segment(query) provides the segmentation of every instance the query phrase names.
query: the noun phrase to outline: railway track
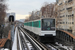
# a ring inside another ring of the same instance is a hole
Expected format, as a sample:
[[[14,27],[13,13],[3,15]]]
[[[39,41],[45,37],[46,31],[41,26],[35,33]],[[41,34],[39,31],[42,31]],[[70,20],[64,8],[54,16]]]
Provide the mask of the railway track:
[[[34,50],[33,46],[32,45],[26,38],[23,33],[23,32],[20,31],[22,30],[19,30],[21,39],[22,47],[23,49],[21,50]]]
[[[20,37],[19,39],[20,39],[20,43],[19,44],[22,45],[19,47],[22,48],[20,50],[22,49],[22,50],[25,50],[25,49],[23,49],[23,48],[27,48],[27,50],[32,50],[30,49],[30,46],[33,50],[50,50],[49,48],[40,43],[34,39],[31,35],[28,34],[27,32],[25,32],[21,27],[18,27],[18,29],[19,31],[18,32],[19,32],[19,35],[18,35]],[[26,38],[26,39],[25,39]],[[20,43],[21,43],[21,44]],[[28,43],[28,44],[27,44]],[[26,46],[26,47],[25,47]]]
[[[52,50],[66,50],[66,49],[59,46],[58,45],[49,43],[50,44],[46,44],[46,46],[47,46]]]

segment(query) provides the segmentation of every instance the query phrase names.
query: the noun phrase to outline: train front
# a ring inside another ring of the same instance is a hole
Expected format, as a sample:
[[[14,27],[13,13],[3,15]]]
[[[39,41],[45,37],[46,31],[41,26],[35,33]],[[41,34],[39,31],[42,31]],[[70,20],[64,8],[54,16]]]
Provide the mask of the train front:
[[[55,20],[56,19],[48,18],[44,18],[46,19],[41,19],[41,35],[40,33],[41,37],[41,42],[48,42],[46,43],[50,42],[54,43],[55,42],[54,38],[55,40],[56,33]]]

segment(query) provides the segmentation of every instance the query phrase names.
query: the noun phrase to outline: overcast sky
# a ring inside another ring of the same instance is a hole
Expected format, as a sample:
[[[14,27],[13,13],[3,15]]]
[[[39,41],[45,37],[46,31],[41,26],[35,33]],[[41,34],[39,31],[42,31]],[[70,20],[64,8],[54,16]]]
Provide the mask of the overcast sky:
[[[26,15],[27,17],[29,13],[30,12],[37,10],[41,10],[40,9],[44,3],[45,2],[52,3],[56,1],[57,0],[9,0],[7,1],[8,5],[9,11],[7,11],[8,13],[13,12],[17,13],[16,14],[16,20],[23,19],[25,19]]]

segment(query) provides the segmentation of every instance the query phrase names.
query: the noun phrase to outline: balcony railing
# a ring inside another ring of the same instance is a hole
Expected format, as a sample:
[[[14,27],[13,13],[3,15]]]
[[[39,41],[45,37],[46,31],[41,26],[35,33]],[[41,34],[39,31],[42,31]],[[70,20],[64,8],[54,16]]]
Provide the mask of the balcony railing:
[[[70,8],[65,8],[68,10],[72,10],[72,7],[68,7]]]
[[[74,0],[68,0],[68,3],[72,1]]]

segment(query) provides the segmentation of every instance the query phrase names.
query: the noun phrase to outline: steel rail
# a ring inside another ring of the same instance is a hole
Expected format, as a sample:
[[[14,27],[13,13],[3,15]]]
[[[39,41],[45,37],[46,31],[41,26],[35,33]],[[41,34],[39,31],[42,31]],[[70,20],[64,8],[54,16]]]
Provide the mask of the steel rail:
[[[25,45],[26,45],[27,49],[28,50],[29,50],[29,46],[28,48],[26,41],[26,38],[23,33],[23,31],[22,33],[20,29],[19,31],[23,37]]]
[[[36,45],[36,49],[38,46],[38,49],[36,50],[40,49],[38,50],[46,50],[48,49],[44,47],[37,41],[30,35],[20,27],[19,27],[24,34],[32,41],[32,44],[34,42],[35,47]]]
[[[18,37],[19,43],[20,50],[22,50],[21,38],[20,39],[19,31],[17,29],[18,33]]]

